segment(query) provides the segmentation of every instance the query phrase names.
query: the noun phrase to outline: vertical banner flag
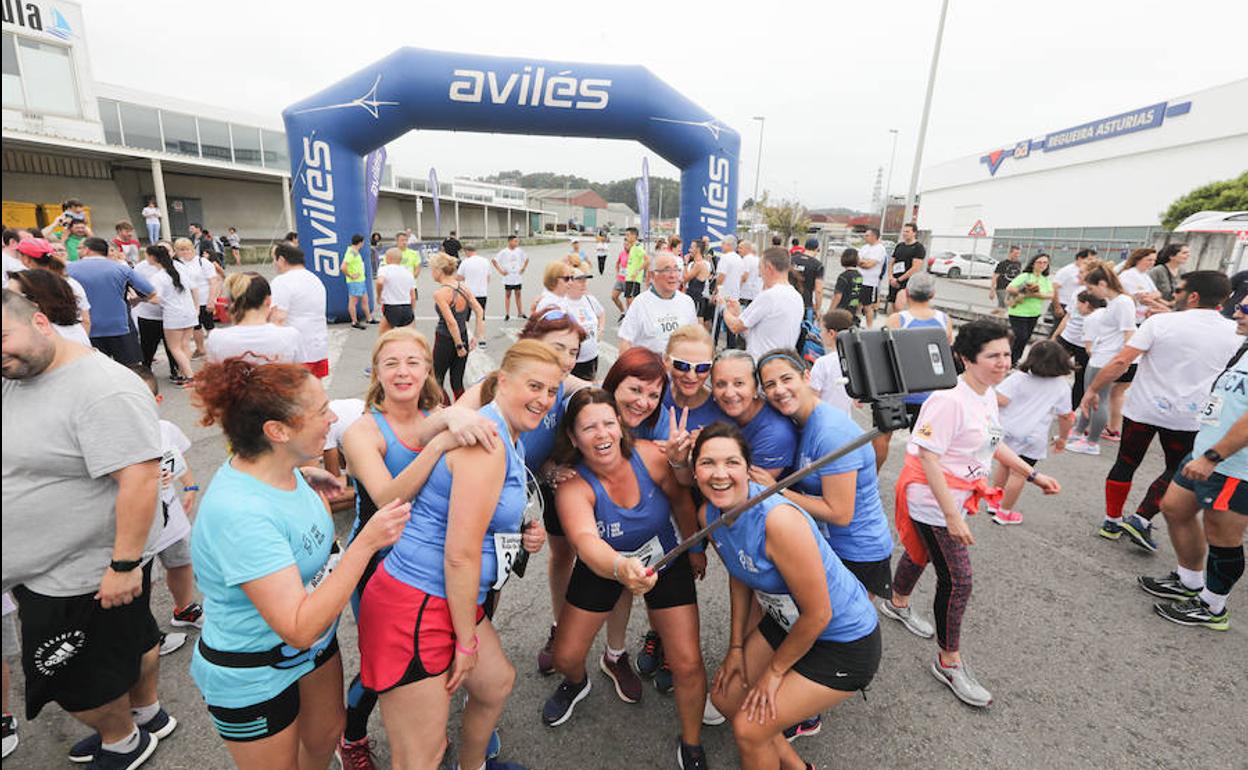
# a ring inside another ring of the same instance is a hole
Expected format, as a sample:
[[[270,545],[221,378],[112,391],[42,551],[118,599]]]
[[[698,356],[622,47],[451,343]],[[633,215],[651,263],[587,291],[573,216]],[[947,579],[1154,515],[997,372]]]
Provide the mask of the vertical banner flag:
[[[640,180],[644,195],[644,202],[639,210],[642,226],[642,233],[648,241],[650,234],[650,190],[648,164],[648,158],[643,157],[642,168],[642,174]],[[639,195],[639,200],[643,197]]]
[[[432,196],[433,205],[435,217],[435,238],[442,238],[440,226],[440,199],[438,182],[435,168],[431,167],[429,174],[429,190]]]
[[[371,232],[374,224],[378,201],[380,187],[387,155],[386,149],[383,145],[367,155],[365,162],[365,180],[366,184],[365,197],[367,227],[365,235]]]

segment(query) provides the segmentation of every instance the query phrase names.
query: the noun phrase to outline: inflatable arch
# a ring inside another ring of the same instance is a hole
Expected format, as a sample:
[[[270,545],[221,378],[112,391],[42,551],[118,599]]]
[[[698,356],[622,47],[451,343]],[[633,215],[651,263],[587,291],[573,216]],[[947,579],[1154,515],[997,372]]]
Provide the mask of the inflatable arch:
[[[336,321],[346,317],[347,292],[338,267],[353,232],[367,235],[364,156],[412,129],[470,131],[637,140],[681,170],[680,230],[685,241],[707,235],[713,244],[735,231],[740,136],[642,67],[512,59],[404,48],[283,111],[291,161],[293,209],[308,268],[320,276],[328,291],[327,315]]]

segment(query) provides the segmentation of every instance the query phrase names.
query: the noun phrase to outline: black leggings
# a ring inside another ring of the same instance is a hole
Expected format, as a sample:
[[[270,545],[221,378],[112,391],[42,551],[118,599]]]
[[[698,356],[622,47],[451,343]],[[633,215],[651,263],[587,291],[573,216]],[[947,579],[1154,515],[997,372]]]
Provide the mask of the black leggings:
[[[445,376],[449,371],[451,391],[455,399],[459,398],[464,390],[464,378],[467,356],[458,357],[455,343],[452,338],[440,334],[435,336],[433,351],[433,360],[435,379],[439,386],[443,385]]]
[[[1089,355],[1085,347],[1078,346],[1059,336],[1057,340],[1067,352],[1071,355],[1075,362],[1074,381],[1072,388],[1072,410],[1077,410],[1084,394],[1085,386],[1085,372],[1089,359]]]
[[[1012,361],[1016,366],[1021,360],[1027,345],[1039,321],[1039,317],[1027,317],[1011,315],[1007,318],[1014,337],[1011,344]]]
[[[1139,515],[1150,520],[1158,513],[1160,500],[1183,459],[1191,453],[1197,433],[1193,431],[1182,431],[1169,429],[1134,421],[1124,415],[1121,438],[1117,458],[1108,475],[1108,481],[1130,484],[1136,470],[1142,461],[1155,435],[1159,436],[1165,460],[1165,467],[1160,475],[1153,481],[1136,511]]]
[[[157,348],[163,343],[171,377],[179,374],[177,365],[169,350],[167,341],[164,340],[163,323],[160,319],[149,319],[140,317],[137,319],[143,365],[147,368],[151,368]]]
[[[599,255],[597,258],[599,273],[600,276],[604,274],[607,259],[607,255]]]

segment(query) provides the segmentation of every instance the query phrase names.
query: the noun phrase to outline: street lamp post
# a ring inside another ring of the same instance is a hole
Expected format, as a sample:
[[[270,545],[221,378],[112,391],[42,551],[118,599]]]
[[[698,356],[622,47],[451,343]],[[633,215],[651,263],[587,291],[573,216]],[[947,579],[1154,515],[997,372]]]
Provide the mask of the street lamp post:
[[[917,188],[917,185],[934,87],[935,79],[942,41],[949,0],[942,0],[941,10],[928,78],[926,93],[908,191],[903,216],[903,224],[910,220]]]
[[[890,201],[891,176],[892,176],[899,132],[897,129],[889,129],[893,139],[888,173],[884,190],[883,203],[879,229],[882,238],[885,228],[886,216]]]
[[[759,143],[756,167],[756,175],[753,199],[757,207],[759,192],[759,185],[761,174],[761,163],[763,138],[765,123],[765,116],[753,116],[753,120],[758,121],[760,126]]]

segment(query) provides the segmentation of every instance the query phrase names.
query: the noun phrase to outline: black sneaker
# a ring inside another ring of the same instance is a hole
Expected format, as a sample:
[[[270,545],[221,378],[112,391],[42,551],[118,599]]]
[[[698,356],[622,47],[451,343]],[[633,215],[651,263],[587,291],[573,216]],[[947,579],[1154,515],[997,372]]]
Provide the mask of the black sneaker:
[[[1132,543],[1149,552],[1154,552],[1158,551],[1158,546],[1152,535],[1153,528],[1150,522],[1138,514],[1134,514],[1124,517],[1121,524],[1122,531],[1126,534]]]
[[[661,639],[655,631],[649,629],[643,637],[642,644],[637,656],[637,670],[640,675],[648,678],[654,676],[663,662],[663,656]]]
[[[709,766],[706,759],[706,754],[701,745],[688,745],[678,738],[678,752],[677,754],[678,766],[682,770],[709,770]]]
[[[92,762],[100,751],[102,740],[99,733],[95,733],[79,741],[72,746],[69,752],[68,759],[74,763],[84,764]],[[142,732],[150,734],[157,739],[162,739],[168,737],[178,725],[177,719],[173,717],[162,707],[152,719],[145,723],[138,725]]]
[[[1192,626],[1202,626],[1213,630],[1224,631],[1229,630],[1229,612],[1225,607],[1221,613],[1214,613],[1208,605],[1198,597],[1179,602],[1160,602],[1154,604],[1154,610],[1161,617],[1177,624]]]
[[[1173,571],[1166,576],[1155,578],[1147,576],[1141,576],[1137,578],[1138,585],[1147,593],[1160,598],[1182,600],[1192,598],[1198,595],[1201,589],[1189,589],[1181,581],[1177,573]]]
[[[543,706],[542,717],[544,723],[550,727],[557,726],[567,721],[572,715],[575,705],[586,697],[591,689],[591,681],[587,675],[585,679],[581,684],[574,684],[565,679]]]
[[[159,740],[152,734],[140,728],[138,746],[133,750],[124,754],[100,749],[91,763],[88,770],[134,770],[144,764],[154,752]]]
[[[674,685],[672,673],[665,660],[655,673],[653,680],[656,690],[662,694],[670,694],[674,689]]]

